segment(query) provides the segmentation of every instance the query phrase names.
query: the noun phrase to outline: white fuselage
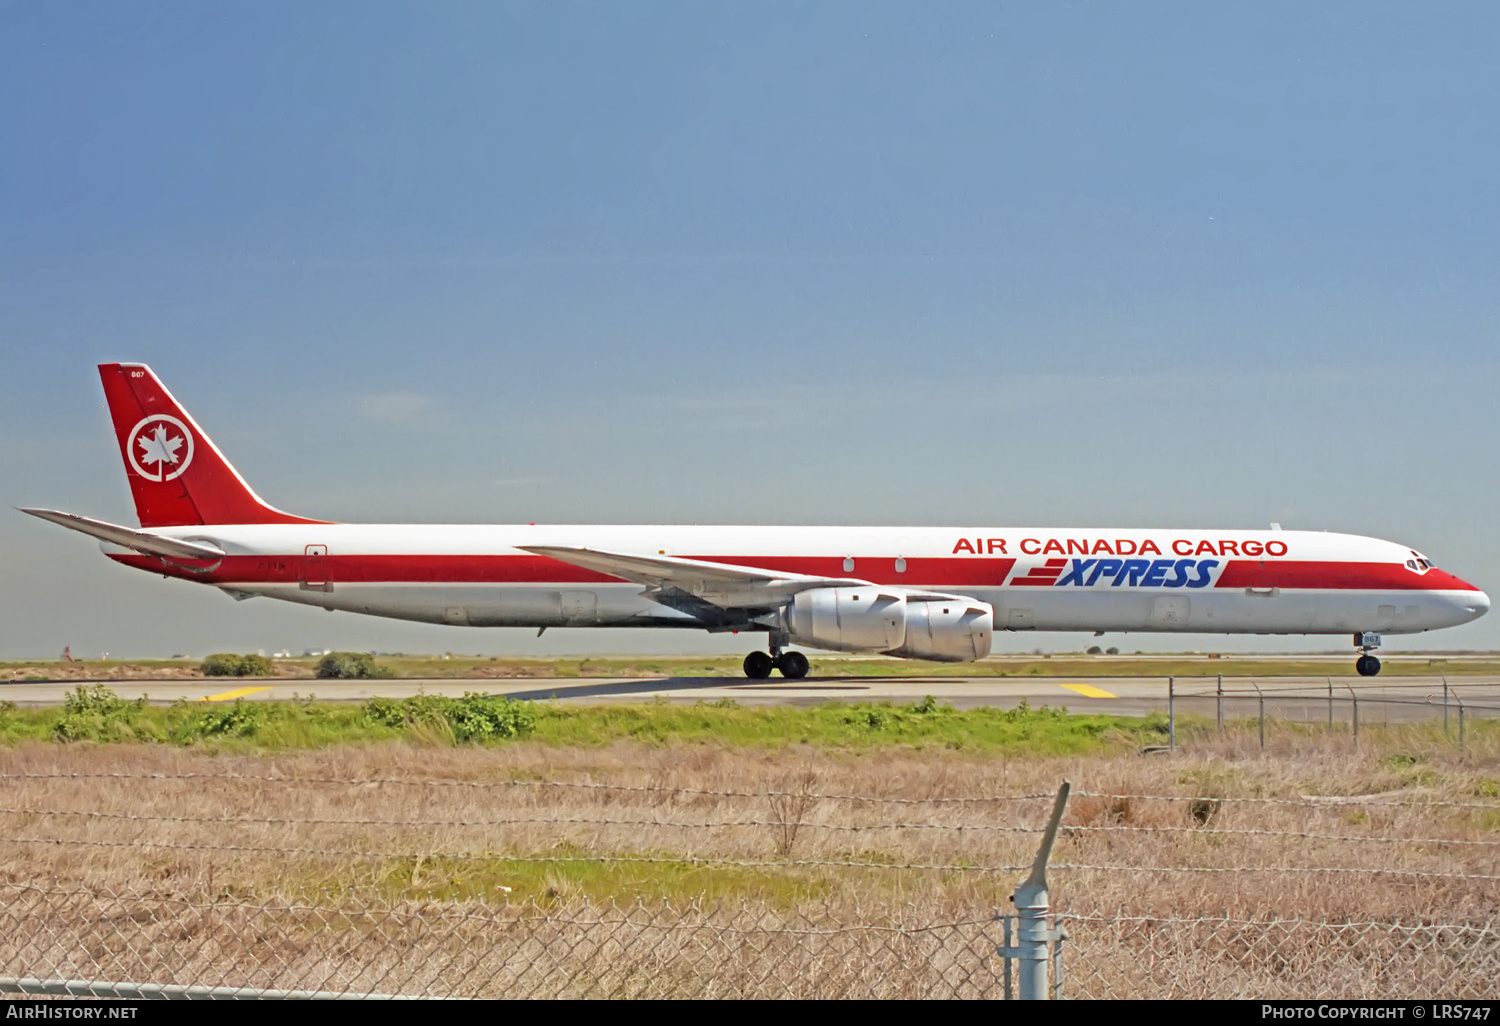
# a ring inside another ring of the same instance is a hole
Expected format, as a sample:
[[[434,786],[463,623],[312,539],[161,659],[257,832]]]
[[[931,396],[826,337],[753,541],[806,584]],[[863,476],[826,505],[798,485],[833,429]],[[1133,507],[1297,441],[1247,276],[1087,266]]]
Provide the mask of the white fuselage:
[[[227,553],[217,561],[165,561],[106,544],[106,552],[122,563],[219,587],[238,597],[263,596],[350,612],[453,625],[531,627],[596,626],[704,627],[698,618],[654,600],[642,585],[523,551],[519,546],[568,546],[685,558],[802,574],[859,579],[878,585],[964,595],[993,606],[995,630],[1277,633],[1417,632],[1466,623],[1489,609],[1484,592],[1435,567],[1406,546],[1371,538],[1323,532],[1082,529],[676,526],[251,524],[156,528],[155,536],[208,542]]]

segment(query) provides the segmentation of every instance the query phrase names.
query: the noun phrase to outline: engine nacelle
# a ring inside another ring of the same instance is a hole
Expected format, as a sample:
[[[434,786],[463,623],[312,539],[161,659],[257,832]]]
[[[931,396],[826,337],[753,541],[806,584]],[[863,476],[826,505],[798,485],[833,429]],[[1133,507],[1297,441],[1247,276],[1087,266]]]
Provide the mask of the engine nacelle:
[[[841,651],[881,652],[900,657],[949,662],[963,662],[981,659],[990,653],[993,629],[993,608],[988,604],[959,596],[910,600],[901,590],[883,589],[873,585],[814,589],[798,593],[785,611],[785,626],[792,642],[811,647]]]
[[[907,603],[904,595],[872,585],[814,589],[797,593],[786,611],[787,629],[792,641],[807,646],[831,650],[884,652],[900,646],[906,637]]]
[[[949,600],[908,601],[906,605],[906,632],[903,644],[889,653],[900,657],[949,662],[966,662],[980,659],[990,654],[993,634],[993,609],[989,604],[960,598]]]

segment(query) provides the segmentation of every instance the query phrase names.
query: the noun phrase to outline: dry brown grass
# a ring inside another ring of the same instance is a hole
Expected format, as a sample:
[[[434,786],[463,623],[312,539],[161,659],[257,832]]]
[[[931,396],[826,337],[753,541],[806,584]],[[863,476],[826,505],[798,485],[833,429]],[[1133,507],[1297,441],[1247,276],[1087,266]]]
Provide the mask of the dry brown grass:
[[[0,752],[0,802],[4,825],[0,869],[11,917],[0,956],[11,975],[116,971],[181,982],[196,972],[254,985],[443,988],[491,993],[854,994],[874,996],[989,993],[995,977],[993,916],[1031,860],[1052,791],[1067,777],[1077,790],[1053,855],[1053,907],[1087,917],[1074,922],[1075,987],[1086,988],[1085,967],[1105,993],[1305,993],[1307,981],[1275,967],[1321,949],[1350,964],[1339,993],[1380,994],[1381,966],[1405,950],[1365,938],[1352,947],[1315,930],[1290,931],[1267,950],[1263,925],[1168,933],[1119,916],[1265,923],[1277,919],[1461,924],[1494,917],[1499,890],[1500,840],[1495,756],[1443,750],[1410,757],[1395,734],[1385,746],[1288,737],[1281,751],[1261,754],[1252,734],[1206,743],[1191,754],[1014,760],[895,748],[854,756],[804,750],[754,751],[698,746],[560,749],[531,744],[479,749],[386,745],[275,756],[214,755],[162,747],[26,745]],[[1444,971],[1426,947],[1403,979],[1438,979]],[[212,951],[234,952],[234,972],[195,952],[211,941]],[[1137,954],[1168,973],[1140,977]],[[1197,990],[1172,975],[1193,964]],[[1312,793],[1356,800],[1305,801]]]

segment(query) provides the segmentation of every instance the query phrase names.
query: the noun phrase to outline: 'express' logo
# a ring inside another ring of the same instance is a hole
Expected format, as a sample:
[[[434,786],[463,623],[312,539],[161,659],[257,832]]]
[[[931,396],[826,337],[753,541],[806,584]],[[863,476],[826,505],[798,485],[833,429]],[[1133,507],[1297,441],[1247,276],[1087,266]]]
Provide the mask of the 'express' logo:
[[[1220,563],[1218,559],[1138,559],[1051,559],[1010,580],[1012,585],[1035,586],[1073,586],[1092,587],[1098,585],[1139,587],[1202,588],[1209,585]]]

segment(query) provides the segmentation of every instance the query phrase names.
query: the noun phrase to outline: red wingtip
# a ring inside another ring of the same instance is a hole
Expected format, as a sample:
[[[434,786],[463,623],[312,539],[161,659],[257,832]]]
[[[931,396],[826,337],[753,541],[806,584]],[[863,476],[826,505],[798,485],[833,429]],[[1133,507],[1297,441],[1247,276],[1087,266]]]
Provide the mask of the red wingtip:
[[[146,364],[112,363],[98,366],[141,527],[154,527],[211,524],[281,523],[314,523],[318,522],[284,513],[261,500]]]

